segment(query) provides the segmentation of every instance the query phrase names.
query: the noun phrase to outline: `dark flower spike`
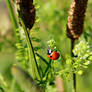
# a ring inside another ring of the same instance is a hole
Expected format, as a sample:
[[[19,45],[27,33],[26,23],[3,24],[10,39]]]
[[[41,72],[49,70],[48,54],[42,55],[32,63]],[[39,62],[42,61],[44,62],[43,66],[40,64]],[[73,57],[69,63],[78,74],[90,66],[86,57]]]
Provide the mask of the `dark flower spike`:
[[[67,36],[71,39],[78,39],[83,32],[83,28],[85,15],[86,9],[87,8],[87,4],[88,0],[73,0],[72,4],[71,5],[68,18],[67,29]]]
[[[33,4],[33,0],[16,0],[16,5],[17,3],[19,10],[18,8],[19,17],[21,17],[24,23],[26,28],[30,30],[33,26],[35,22],[36,12],[35,13],[35,8]],[[22,16],[20,16],[21,13]]]

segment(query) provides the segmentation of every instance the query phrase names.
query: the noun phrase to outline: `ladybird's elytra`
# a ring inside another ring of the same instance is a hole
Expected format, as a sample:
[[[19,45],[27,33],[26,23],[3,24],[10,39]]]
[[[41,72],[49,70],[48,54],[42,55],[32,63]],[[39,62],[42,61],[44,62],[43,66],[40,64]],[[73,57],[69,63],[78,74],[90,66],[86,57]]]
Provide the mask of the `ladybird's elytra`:
[[[53,51],[50,49],[48,49],[48,53],[47,53],[49,58],[52,60],[57,60],[59,57],[60,56],[59,52],[55,51]]]

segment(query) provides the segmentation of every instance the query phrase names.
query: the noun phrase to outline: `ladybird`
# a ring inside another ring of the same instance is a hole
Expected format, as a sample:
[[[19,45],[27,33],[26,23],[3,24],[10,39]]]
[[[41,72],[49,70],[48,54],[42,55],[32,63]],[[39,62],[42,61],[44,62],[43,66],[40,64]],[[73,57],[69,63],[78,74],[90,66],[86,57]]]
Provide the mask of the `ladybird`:
[[[48,49],[47,53],[48,57],[52,60],[57,60],[59,58],[60,54],[56,51],[54,51],[50,49]]]

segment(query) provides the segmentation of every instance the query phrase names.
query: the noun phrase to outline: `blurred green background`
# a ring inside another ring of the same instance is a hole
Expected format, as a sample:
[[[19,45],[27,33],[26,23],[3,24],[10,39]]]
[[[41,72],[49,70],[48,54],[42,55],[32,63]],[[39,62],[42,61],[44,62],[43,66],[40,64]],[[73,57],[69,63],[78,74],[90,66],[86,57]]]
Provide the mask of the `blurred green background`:
[[[39,45],[42,49],[39,50],[40,54],[44,56],[47,60],[48,58],[46,54],[47,48],[47,41],[53,38],[54,38],[55,41],[59,51],[61,52],[63,56],[70,53],[70,39],[67,38],[66,33],[66,26],[68,13],[72,0],[38,0],[35,2],[38,2],[38,8],[40,5],[40,7],[37,11],[37,17],[39,17],[39,23],[35,24],[35,26],[39,26],[40,28],[40,30],[39,31],[35,31],[35,28],[33,28],[32,35],[37,37],[42,40],[41,41],[39,44],[34,43],[33,42],[34,46]],[[10,68],[12,64],[16,62],[16,59],[15,54],[16,50],[17,50],[15,46],[16,40],[16,39],[12,25],[9,15],[7,6],[5,0],[0,0],[0,73],[4,75],[5,80],[9,83],[11,83],[12,76],[11,76],[10,72]],[[92,63],[87,70],[85,70],[84,74],[81,76],[77,76],[77,92],[92,92]],[[84,28],[84,32],[80,39],[81,40],[86,39],[91,45],[92,43],[92,7],[92,0],[89,0],[86,15]],[[67,83],[67,85],[65,84],[65,92],[71,92],[71,86]],[[86,33],[89,36],[85,36]],[[19,91],[14,91],[17,92]],[[66,81],[63,82],[65,82],[66,83]]]

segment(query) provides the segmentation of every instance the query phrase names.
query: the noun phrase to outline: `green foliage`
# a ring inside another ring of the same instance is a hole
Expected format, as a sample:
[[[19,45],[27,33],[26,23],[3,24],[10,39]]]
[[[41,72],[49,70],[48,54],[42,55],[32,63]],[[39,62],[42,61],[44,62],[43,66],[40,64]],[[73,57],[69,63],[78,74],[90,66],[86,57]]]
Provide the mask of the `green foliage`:
[[[28,56],[28,49],[25,43],[25,45],[20,44],[22,43],[17,43],[16,46],[17,47],[16,58],[20,64],[21,64],[23,68],[27,70],[28,66],[29,57]]]
[[[56,92],[56,88],[55,84],[53,85],[49,85],[53,82],[54,82],[57,76],[62,76],[63,79],[66,80],[70,78],[71,80],[72,78],[72,73],[75,73],[79,75],[85,74],[85,69],[87,72],[87,68],[90,69],[88,67],[92,60],[92,57],[90,45],[87,42],[83,41],[82,41],[76,45],[73,51],[73,52],[75,56],[74,58],[69,55],[70,51],[69,52],[70,44],[70,43],[66,36],[65,30],[66,28],[67,17],[68,13],[69,5],[71,1],[63,0],[55,0],[55,2],[52,0],[47,1],[45,0],[41,1],[37,0],[33,0],[35,1],[34,4],[36,8],[36,15],[37,15],[35,24],[32,30],[30,30],[30,35],[32,43],[34,49],[33,49],[36,56],[36,60],[41,77],[41,80],[35,80],[36,84],[45,88],[46,90],[46,92],[50,92],[51,91]],[[15,43],[14,39],[14,35],[9,42],[6,37],[3,37],[4,41],[2,42],[0,42],[0,51],[1,49],[1,52],[3,47],[5,51],[8,47],[7,43],[8,41],[9,46],[15,48],[14,52],[12,53],[16,53],[16,62],[14,61],[13,63],[18,65],[20,66],[26,71],[31,75],[30,67],[31,68],[32,68],[30,63],[29,62],[34,58],[30,58],[32,57],[32,52],[29,58],[29,53],[30,51],[27,44],[28,43],[28,39],[27,41],[26,36],[17,24],[16,17],[15,19],[11,12],[12,21],[14,26],[15,32],[16,38],[17,36],[16,49],[14,45]],[[31,87],[27,88],[27,86],[28,84],[33,83],[34,85],[34,82],[28,82],[26,78],[25,78],[26,74],[24,72],[20,72],[21,70],[20,68],[17,75],[14,70],[13,75],[14,76],[9,78],[13,79],[11,78],[16,79],[19,85],[18,86],[16,82],[12,82],[9,80],[10,83],[7,83],[3,78],[3,84],[4,82],[8,85],[9,85],[9,92],[11,91],[12,92],[23,92],[23,87],[25,90],[24,92],[26,92],[27,89],[31,89],[29,88]],[[86,19],[84,31],[83,36],[79,39],[83,40],[85,37],[85,40],[89,42],[91,44],[92,35],[91,34],[92,29],[91,24],[92,24],[90,20],[91,20],[91,15],[92,1],[90,1]],[[58,48],[61,55],[61,56],[58,60],[54,61],[49,60],[46,53],[48,46],[48,44],[50,48],[53,48],[57,46],[57,50]],[[85,83],[84,84],[80,84],[79,80],[78,82],[79,88],[80,91],[82,87],[79,85],[84,85]],[[5,90],[5,89],[1,83],[0,81],[0,87]],[[69,92],[71,91],[66,88],[65,92]],[[25,84],[21,79],[22,78],[26,79],[25,80]],[[46,41],[50,40],[47,45]],[[84,90],[82,89],[83,92],[86,90],[84,88]],[[52,39],[53,37],[55,40],[55,41]],[[70,88],[70,85],[67,86]],[[22,26],[20,27],[22,28],[24,27]],[[15,51],[17,48],[17,52]],[[13,85],[12,88],[11,87],[11,85]],[[88,90],[85,92],[89,92]],[[85,78],[86,79],[82,81],[84,81],[87,79]],[[8,91],[8,88],[7,90],[6,92]],[[67,6],[66,4],[67,1]],[[22,33],[23,35],[20,34]],[[4,79],[4,76],[2,76],[3,77]],[[28,80],[30,79],[29,77]],[[39,23],[40,21],[40,25]],[[1,40],[1,36],[0,38]],[[20,87],[21,85],[21,89]]]
[[[49,47],[49,48],[53,48],[56,49],[55,43],[54,39],[52,39],[47,42],[47,43]]]
[[[0,92],[9,92],[9,87],[5,81],[2,75],[0,73]]]
[[[88,42],[82,41],[77,45],[76,45],[73,51],[73,52],[76,57],[74,58],[75,64],[74,62],[74,66],[77,70],[77,68],[87,68],[88,66],[92,61],[91,56],[92,58],[92,54],[90,44],[89,46]]]
[[[88,68],[88,66],[92,61],[92,54],[91,50],[92,52],[90,45],[89,46],[88,42],[84,41],[80,41],[77,45],[76,44],[73,50],[74,56],[75,57],[68,56],[70,55],[66,56],[66,62],[65,69],[64,69],[60,72],[58,74],[63,76],[64,77],[69,77],[70,78],[72,73],[75,73],[81,75],[83,74],[84,69]]]
[[[57,92],[56,85],[52,84],[51,86],[50,83],[47,83],[46,92],[51,92],[49,91],[56,92]]]

